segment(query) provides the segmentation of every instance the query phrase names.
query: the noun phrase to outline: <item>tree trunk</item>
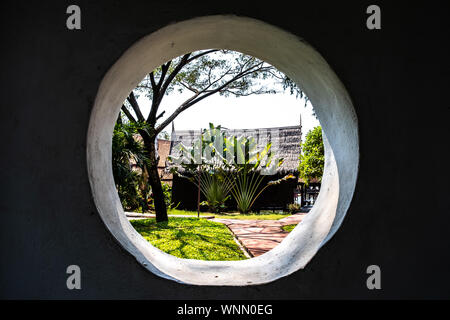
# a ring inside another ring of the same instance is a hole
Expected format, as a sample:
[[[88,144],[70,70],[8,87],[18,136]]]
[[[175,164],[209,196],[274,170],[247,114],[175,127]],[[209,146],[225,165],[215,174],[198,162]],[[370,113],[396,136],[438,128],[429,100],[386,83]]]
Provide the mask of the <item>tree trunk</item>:
[[[159,176],[156,165],[154,166],[150,166],[149,171],[149,182],[152,188],[156,218],[156,222],[168,221],[167,208],[165,203],[165,199]]]
[[[197,203],[197,207],[198,219],[200,215],[200,171],[198,171],[198,192]]]
[[[165,203],[165,199],[158,171],[158,160],[156,157],[156,153],[155,144],[156,136],[151,136],[145,132],[140,132],[141,136],[142,136],[149,160],[147,165],[147,169],[149,178],[149,183],[152,189],[156,217],[156,221],[159,222],[168,221],[167,208]]]

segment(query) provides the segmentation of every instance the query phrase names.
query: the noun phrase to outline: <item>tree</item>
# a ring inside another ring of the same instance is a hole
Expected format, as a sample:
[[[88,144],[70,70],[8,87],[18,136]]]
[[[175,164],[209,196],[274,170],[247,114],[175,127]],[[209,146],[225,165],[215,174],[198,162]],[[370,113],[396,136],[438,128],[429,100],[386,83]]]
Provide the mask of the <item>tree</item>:
[[[299,96],[304,97],[303,92],[287,77],[272,66],[251,56],[227,50],[210,49],[193,52],[171,60],[149,73],[135,89],[131,92],[122,106],[122,110],[130,122],[143,124],[138,131],[142,138],[148,159],[147,168],[149,179],[153,194],[156,217],[157,222],[167,221],[167,211],[160,179],[158,175],[155,139],[180,113],[206,98],[214,94],[240,97],[254,94],[277,93],[273,88],[268,88],[263,84],[264,80],[271,79],[283,85],[284,90],[288,89]],[[187,91],[192,95],[179,105],[172,114],[163,119],[165,111],[159,110],[162,101],[165,96],[175,90],[180,92]],[[146,118],[142,113],[137,98],[141,93],[151,101],[150,112]]]
[[[324,162],[324,149],[321,126],[318,126],[308,132],[306,136],[305,141],[302,145],[301,148],[302,151],[299,157],[299,164],[298,168],[299,172],[299,178],[303,179],[303,180],[307,186],[310,183],[312,179],[316,179],[320,182],[323,174]]]

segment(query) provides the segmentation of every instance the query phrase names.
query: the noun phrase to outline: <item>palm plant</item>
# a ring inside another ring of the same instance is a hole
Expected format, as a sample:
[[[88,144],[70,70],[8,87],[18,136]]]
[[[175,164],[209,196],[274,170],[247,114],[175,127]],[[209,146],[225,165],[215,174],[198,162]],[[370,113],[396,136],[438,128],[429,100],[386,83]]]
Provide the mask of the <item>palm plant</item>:
[[[271,143],[267,143],[265,147],[259,150],[253,137],[239,137],[233,136],[227,137],[221,127],[210,124],[210,128],[203,131],[201,137],[190,147],[179,145],[182,156],[176,158],[170,156],[170,160],[176,163],[192,175],[189,180],[199,186],[206,199],[206,203],[211,211],[216,212],[221,210],[230,193],[236,201],[237,209],[242,213],[248,213],[256,200],[268,186],[276,185],[295,176],[288,175],[280,179],[262,185],[265,176],[276,173],[277,169],[284,163],[282,158],[275,158],[271,150]],[[172,171],[182,176],[175,165]]]
[[[274,159],[273,153],[271,153],[271,143],[267,143],[263,149],[259,151],[253,137],[232,137],[226,140],[227,151],[234,150],[232,159],[237,172],[234,186],[231,191],[236,202],[239,213],[248,213],[256,200],[263,192],[266,188],[280,183],[284,181],[295,177],[290,174],[280,179],[274,181],[270,181],[264,185],[261,185],[266,174],[275,173],[277,169],[282,165],[284,159],[280,158]]]
[[[135,129],[131,124],[118,122],[115,126],[112,139],[112,167],[114,179],[123,207],[128,210],[132,210],[137,208],[146,206],[146,202],[142,194],[140,186],[145,170],[145,162],[147,159],[145,152],[141,143],[135,139]]]
[[[260,174],[253,170],[250,174],[246,174],[242,172],[238,174],[237,179],[236,187],[231,191],[237,203],[237,207],[240,213],[248,213],[256,200],[263,192],[267,188],[274,185],[280,184],[280,183],[289,179],[295,178],[295,175],[289,174],[277,180],[269,181],[266,185],[259,189],[259,188],[264,176]]]
[[[199,138],[194,142],[193,146],[189,147],[182,144],[178,147],[182,154],[179,158],[169,156],[169,160],[179,164],[185,172],[191,176],[181,174],[179,168],[173,167],[173,172],[188,179],[199,187],[201,192],[207,200],[201,204],[206,204],[211,212],[221,212],[225,207],[225,202],[230,196],[230,192],[234,186],[234,180],[229,178],[231,166],[228,166],[224,158],[224,133],[220,126],[215,127],[212,123],[209,128],[204,130]]]
[[[229,194],[233,187],[233,180],[227,178],[226,173],[220,174],[216,172],[215,173],[207,172],[201,172],[200,175],[200,189],[203,194],[207,200],[206,200],[204,204],[207,204],[210,211],[215,213],[222,211],[225,207],[225,202],[230,196]]]

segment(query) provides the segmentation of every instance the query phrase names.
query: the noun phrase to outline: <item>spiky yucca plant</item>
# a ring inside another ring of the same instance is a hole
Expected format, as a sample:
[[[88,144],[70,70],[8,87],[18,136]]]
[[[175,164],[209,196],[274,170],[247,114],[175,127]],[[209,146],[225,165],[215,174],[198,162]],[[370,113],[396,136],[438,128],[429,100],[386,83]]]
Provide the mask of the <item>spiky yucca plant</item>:
[[[245,214],[249,212],[257,198],[261,195],[266,188],[280,183],[284,181],[295,177],[291,173],[280,179],[273,181],[269,181],[266,185],[261,185],[266,175],[274,174],[283,162],[282,158],[274,159],[274,155],[271,152],[271,143],[268,143],[262,150],[258,150],[255,141],[253,137],[233,137],[230,139],[226,139],[227,150],[233,149],[235,157],[234,165],[237,172],[235,176],[235,180],[234,187],[231,192],[236,202],[238,211]]]
[[[234,180],[229,177],[232,169],[227,163],[224,157],[224,132],[219,125],[216,127],[210,123],[210,128],[203,130],[202,135],[194,142],[193,146],[178,145],[182,155],[178,158],[169,155],[169,161],[178,163],[179,167],[172,167],[172,172],[188,179],[197,186],[200,185],[200,190],[207,200],[201,204],[206,204],[211,212],[219,212],[225,210],[225,202],[230,196],[230,192],[234,185]],[[180,166],[185,171],[191,176],[184,175],[180,173]],[[205,150],[209,150],[209,155],[205,155]]]

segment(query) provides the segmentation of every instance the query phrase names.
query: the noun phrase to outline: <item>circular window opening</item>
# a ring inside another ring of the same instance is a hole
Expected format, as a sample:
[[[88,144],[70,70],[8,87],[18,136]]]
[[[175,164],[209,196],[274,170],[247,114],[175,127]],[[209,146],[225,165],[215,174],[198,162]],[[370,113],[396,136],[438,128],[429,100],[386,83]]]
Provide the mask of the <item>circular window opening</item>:
[[[91,116],[88,133],[87,150],[88,173],[95,203],[105,225],[122,246],[136,258],[139,263],[155,274],[179,282],[198,285],[232,285],[236,286],[261,284],[273,281],[305,267],[321,246],[329,240],[340,226],[352,198],[356,181],[359,155],[357,119],[350,99],[345,89],[332,70],[318,53],[301,39],[278,28],[254,19],[230,16],[210,16],[177,23],[166,27],[144,38],[131,47],[114,65],[105,76],[100,86]],[[311,101],[315,112],[322,126],[325,151],[325,163],[321,189],[314,206],[303,221],[277,246],[265,254],[252,259],[237,261],[204,261],[178,258],[158,250],[141,237],[127,220],[115,187],[111,163],[111,136],[123,102],[129,94],[147,74],[167,61],[184,54],[210,48],[218,48],[236,51],[256,57],[271,64],[299,85]]]

